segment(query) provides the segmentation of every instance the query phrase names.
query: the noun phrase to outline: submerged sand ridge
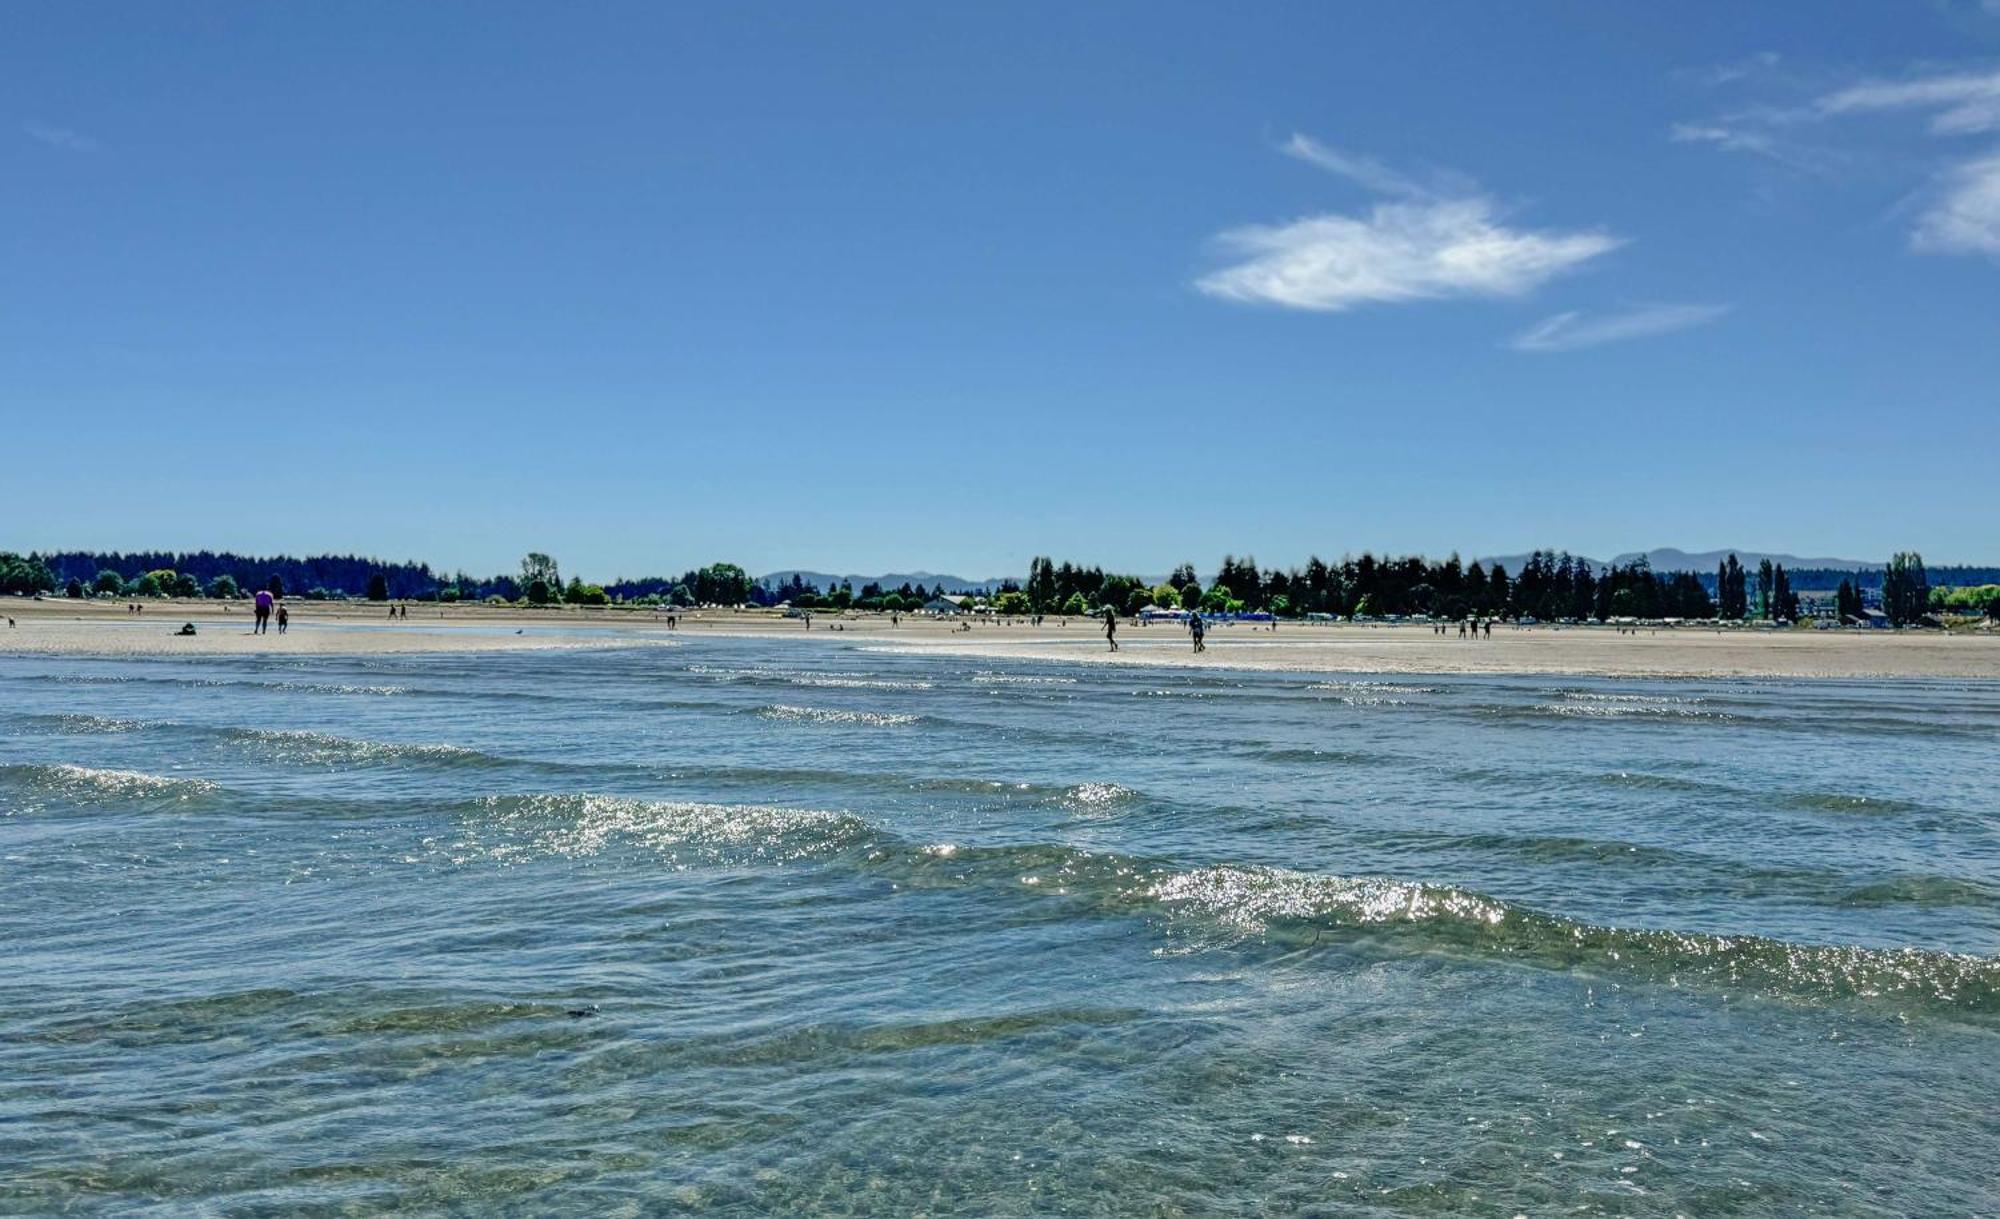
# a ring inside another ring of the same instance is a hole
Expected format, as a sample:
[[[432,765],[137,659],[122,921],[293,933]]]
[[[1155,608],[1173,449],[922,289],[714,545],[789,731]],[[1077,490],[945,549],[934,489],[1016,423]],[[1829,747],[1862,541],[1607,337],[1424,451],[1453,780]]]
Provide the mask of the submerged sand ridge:
[[[867,614],[814,614],[812,629],[775,611],[680,611],[670,629],[667,612],[411,605],[406,620],[375,604],[292,602],[289,633],[252,634],[252,616],[244,603],[155,601],[135,615],[121,602],[5,598],[0,609],[17,624],[0,630],[0,652],[117,655],[351,654],[645,646],[715,634],[766,635],[814,641],[994,658],[1317,672],[1556,674],[1647,677],[2000,678],[2000,634],[1716,628],[1515,627],[1497,624],[1489,640],[1436,634],[1428,624],[1281,624],[1275,632],[1245,624],[1216,624],[1206,653],[1195,655],[1181,626],[1119,622],[1120,652],[1108,652],[1100,620],[1047,618],[1043,625],[979,624],[966,631],[955,621]],[[196,623],[194,637],[174,635],[183,622]]]

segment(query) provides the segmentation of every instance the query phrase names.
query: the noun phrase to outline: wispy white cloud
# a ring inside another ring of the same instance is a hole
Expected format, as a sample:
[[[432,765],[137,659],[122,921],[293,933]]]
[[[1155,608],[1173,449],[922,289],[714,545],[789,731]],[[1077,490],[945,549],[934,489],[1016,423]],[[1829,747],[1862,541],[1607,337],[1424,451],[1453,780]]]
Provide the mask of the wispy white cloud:
[[[1195,281],[1197,289],[1219,299],[1319,311],[1343,311],[1360,305],[1458,297],[1518,296],[1623,244],[1620,239],[1600,231],[1534,231],[1508,227],[1489,198],[1468,189],[1448,195],[1368,159],[1343,153],[1301,135],[1282,147],[1286,154],[1349,178],[1376,193],[1396,196],[1398,201],[1378,203],[1366,215],[1320,214],[1281,224],[1245,226],[1219,234],[1215,245],[1237,261]]]
[[[1800,159],[1792,134],[1812,124],[1827,124],[1857,116],[1899,113],[1928,115],[1928,131],[1934,136],[1951,140],[2000,133],[2000,66],[1936,71],[1895,79],[1867,79],[1816,95],[1802,105],[1757,108],[1709,124],[1675,124],[1668,137],[1677,142],[1706,144],[1722,150],[1755,153],[1802,168],[1813,168],[1815,161]],[[1912,249],[1925,253],[2000,256],[2000,149],[1990,147],[1975,156],[1947,163],[1928,189],[1916,193],[1916,220],[1910,235]],[[1823,158],[1821,166],[1837,163]]]
[[[1668,139],[1675,143],[1708,145],[1722,151],[1755,155],[1804,173],[1817,174],[1826,170],[1839,159],[1825,150],[1812,148],[1796,140],[1781,138],[1770,121],[1753,113],[1733,116],[1707,123],[1675,123],[1670,126]]]
[[[1466,193],[1470,186],[1461,179],[1447,178],[1433,187],[1369,158],[1352,154],[1330,147],[1303,134],[1295,133],[1279,149],[1286,155],[1344,177],[1375,193],[1417,199],[1435,198],[1442,194]]]
[[[2000,68],[1985,71],[1940,73],[1893,82],[1869,81],[1820,97],[1817,109],[1829,116],[1890,111],[1931,111],[1930,132],[1946,138],[2000,132]],[[1910,235],[1912,248],[1923,253],[2000,256],[2000,150],[1989,149],[1984,153],[1951,166],[1939,175]]]
[[[1982,254],[2000,260],[2000,152],[1956,166],[1946,174],[1938,197],[1920,217],[1912,234],[1912,246],[1920,252],[1952,254]]]
[[[1826,116],[1910,109],[1934,110],[1930,129],[1942,135],[1972,134],[2000,129],[2000,69],[1984,72],[1939,74],[1896,82],[1870,81],[1836,91],[1817,99],[1817,109]]]
[[[27,136],[41,143],[54,147],[71,151],[87,152],[95,150],[100,146],[95,139],[70,129],[41,122],[27,122],[21,127]]]
[[[1677,143],[1703,143],[1712,144],[1726,151],[1745,151],[1769,156],[1775,153],[1775,140],[1767,133],[1746,128],[1712,124],[1675,123],[1670,128],[1669,139]]]
[[[1721,85],[1730,84],[1768,72],[1780,65],[1781,57],[1778,52],[1766,50],[1752,54],[1731,62],[1718,65],[1698,72],[1695,78],[1711,85]]]
[[[1671,333],[1711,323],[1730,311],[1730,305],[1664,304],[1639,307],[1618,313],[1590,316],[1575,310],[1549,316],[1512,339],[1509,344],[1514,350],[1533,353],[1563,352]]]

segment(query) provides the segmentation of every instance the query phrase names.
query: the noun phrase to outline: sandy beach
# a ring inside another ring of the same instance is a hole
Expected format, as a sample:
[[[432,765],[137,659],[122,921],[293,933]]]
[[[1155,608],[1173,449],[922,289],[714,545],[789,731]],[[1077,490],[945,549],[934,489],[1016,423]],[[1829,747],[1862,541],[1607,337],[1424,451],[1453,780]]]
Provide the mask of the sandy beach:
[[[152,601],[140,615],[117,603],[8,599],[3,610],[16,624],[0,636],[0,652],[135,655],[354,654],[644,646],[712,634],[763,635],[981,657],[1338,673],[1533,673],[1643,677],[2000,678],[2000,634],[1677,628],[1621,633],[1614,627],[1496,627],[1490,639],[1461,640],[1454,630],[1440,637],[1428,625],[1282,624],[1276,632],[1244,624],[1215,626],[1206,654],[1194,655],[1181,627],[1120,621],[1118,653],[1106,650],[1099,621],[1049,618],[1041,625],[991,623],[962,630],[957,623],[929,618],[814,614],[812,630],[773,611],[684,611],[670,630],[666,614],[641,611],[411,605],[409,618],[390,620],[382,605],[294,602],[289,633],[254,636],[246,604]],[[180,624],[192,621],[197,635],[175,636]]]

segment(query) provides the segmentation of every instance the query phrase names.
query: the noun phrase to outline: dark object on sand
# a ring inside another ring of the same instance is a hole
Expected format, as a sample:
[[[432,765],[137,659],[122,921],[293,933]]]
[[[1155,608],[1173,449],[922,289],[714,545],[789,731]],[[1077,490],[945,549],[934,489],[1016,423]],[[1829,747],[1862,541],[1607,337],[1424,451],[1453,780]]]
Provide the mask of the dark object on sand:
[[[191,622],[187,622],[174,634],[177,636],[193,636],[197,634],[195,625]]]

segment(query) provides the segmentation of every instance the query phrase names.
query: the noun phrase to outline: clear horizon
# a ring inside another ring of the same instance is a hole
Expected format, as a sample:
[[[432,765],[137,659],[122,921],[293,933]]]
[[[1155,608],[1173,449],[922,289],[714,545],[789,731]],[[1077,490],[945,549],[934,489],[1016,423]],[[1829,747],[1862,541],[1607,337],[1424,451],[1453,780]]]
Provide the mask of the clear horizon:
[[[1552,544],[1596,557],[1717,538],[1752,549],[1868,560],[1913,548],[1934,564],[1996,562],[1978,478],[1999,448],[2000,8],[1965,1],[1822,15],[1809,10],[1279,6],[1225,15],[1195,6],[674,10],[650,6],[36,7],[14,12],[0,58],[0,244],[8,270],[0,353],[12,461],[0,548],[371,554],[490,574],[534,548],[605,580],[735,561],[751,571],[927,571],[979,579],[1023,571],[1034,554],[1148,574],[1237,552],[1288,567],[1315,553],[1512,554]]]

